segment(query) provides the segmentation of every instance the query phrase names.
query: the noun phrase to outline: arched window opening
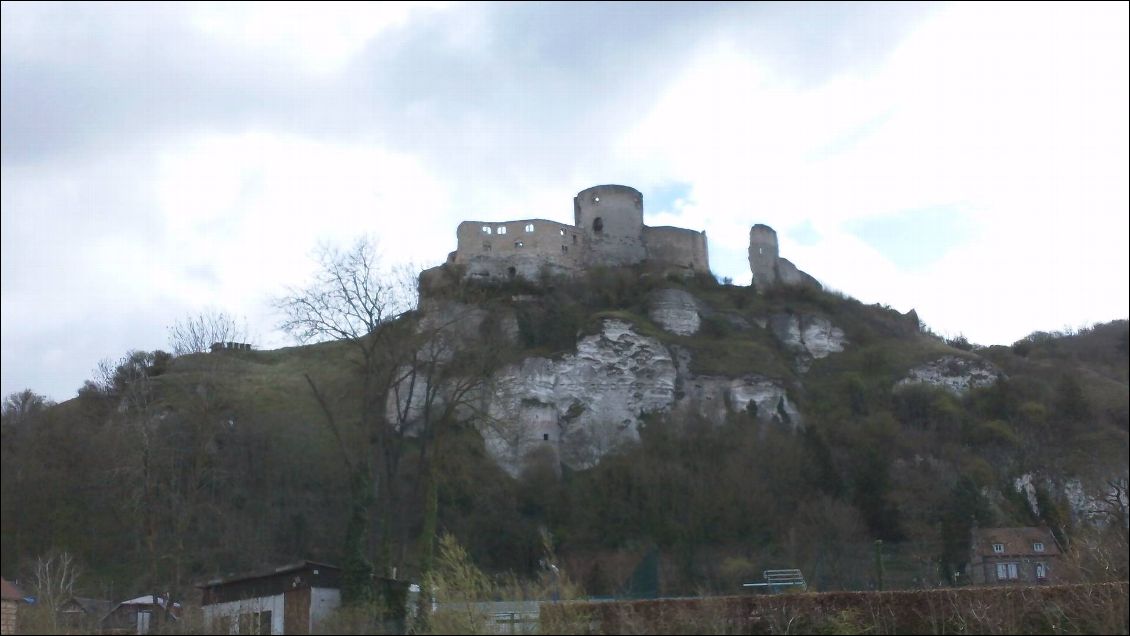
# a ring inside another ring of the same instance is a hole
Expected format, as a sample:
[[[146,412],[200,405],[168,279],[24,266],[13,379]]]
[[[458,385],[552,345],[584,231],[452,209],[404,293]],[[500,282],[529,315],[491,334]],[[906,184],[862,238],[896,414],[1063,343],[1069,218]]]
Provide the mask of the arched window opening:
[[[603,232],[603,221],[601,217],[598,217],[594,219],[592,227],[594,232]]]

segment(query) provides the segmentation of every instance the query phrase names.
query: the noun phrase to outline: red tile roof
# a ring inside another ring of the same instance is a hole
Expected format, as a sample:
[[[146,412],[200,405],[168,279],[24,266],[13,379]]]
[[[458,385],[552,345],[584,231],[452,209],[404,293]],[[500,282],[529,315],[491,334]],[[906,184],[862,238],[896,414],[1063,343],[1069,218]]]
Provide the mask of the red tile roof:
[[[972,532],[972,549],[974,554],[987,557],[1030,556],[1054,556],[1062,554],[1051,530],[1045,527],[1019,527],[1017,528],[974,528]],[[1042,543],[1044,547],[1043,552],[1038,552],[1033,549],[1035,543]],[[994,552],[993,544],[1003,544],[1003,552]]]
[[[26,595],[17,587],[6,579],[0,578],[0,591],[2,591],[2,600],[22,600]]]

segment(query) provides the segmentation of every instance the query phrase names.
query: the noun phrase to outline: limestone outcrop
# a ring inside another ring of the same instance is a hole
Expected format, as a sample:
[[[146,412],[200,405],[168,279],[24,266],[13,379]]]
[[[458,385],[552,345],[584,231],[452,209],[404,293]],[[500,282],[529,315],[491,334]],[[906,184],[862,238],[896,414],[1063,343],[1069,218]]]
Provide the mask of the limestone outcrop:
[[[842,352],[847,342],[843,330],[836,326],[826,317],[812,314],[789,314],[783,313],[770,316],[768,326],[776,338],[787,348],[795,353],[797,369],[802,372],[807,371],[814,359],[822,359],[833,353]]]
[[[556,448],[562,463],[577,469],[592,467],[605,454],[625,443],[637,441],[641,415],[666,410],[674,404],[676,372],[670,353],[659,341],[636,333],[628,322],[604,319],[600,334],[580,338],[576,352],[557,360],[531,356],[496,373],[487,394],[485,410],[489,416],[481,427],[488,451],[495,460],[512,475],[520,474],[525,457],[539,447]]]
[[[914,384],[926,384],[943,388],[957,395],[961,395],[974,388],[991,386],[1003,374],[993,364],[979,358],[967,358],[949,355],[911,369],[906,377],[899,381],[895,386],[904,386]]]
[[[688,336],[697,333],[701,324],[701,320],[697,302],[693,296],[684,290],[676,289],[663,289],[654,293],[650,299],[649,306],[649,318],[668,332],[679,335]]]

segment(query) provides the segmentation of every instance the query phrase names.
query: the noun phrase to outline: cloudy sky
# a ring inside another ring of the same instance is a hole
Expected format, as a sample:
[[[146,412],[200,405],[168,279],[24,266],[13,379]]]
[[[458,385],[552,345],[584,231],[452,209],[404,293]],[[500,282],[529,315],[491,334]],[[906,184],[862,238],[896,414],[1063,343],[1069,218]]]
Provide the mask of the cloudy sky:
[[[454,247],[457,222],[538,217],[571,223],[573,194],[591,185],[621,182],[645,193],[645,223],[706,230],[714,273],[748,284],[748,227],[765,222],[778,230],[782,254],[829,286],[868,302],[916,311],[935,331],[985,344],[1010,343],[1035,330],[1055,330],[1128,316],[1128,269],[1128,4],[1050,4],[333,4],[2,4],[2,394],[28,387],[58,400],[70,399],[102,358],[118,358],[130,349],[167,348],[167,326],[207,307],[247,316],[257,343],[267,348],[293,343],[277,331],[268,301],[312,273],[311,250],[321,242],[346,244],[362,234],[377,238],[387,263],[439,264]]]

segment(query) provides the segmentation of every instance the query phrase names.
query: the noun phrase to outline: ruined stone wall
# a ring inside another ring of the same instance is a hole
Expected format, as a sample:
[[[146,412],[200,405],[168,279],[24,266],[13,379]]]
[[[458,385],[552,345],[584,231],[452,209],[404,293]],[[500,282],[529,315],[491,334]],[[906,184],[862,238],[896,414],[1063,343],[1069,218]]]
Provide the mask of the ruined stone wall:
[[[643,238],[643,203],[642,194],[633,188],[620,185],[602,185],[586,189],[577,194],[574,200],[575,226],[589,238],[586,265],[628,265],[642,262],[647,256]]]
[[[699,272],[709,273],[708,249],[705,233],[682,228],[667,226],[644,227],[643,234],[649,262],[667,266],[676,266]]]
[[[777,265],[779,250],[776,232],[768,226],[761,224],[756,224],[750,230],[748,257],[752,275],[752,284],[760,292],[778,283]]]
[[[776,285],[795,286],[807,286],[819,289],[823,288],[815,278],[800,270],[789,260],[779,257],[779,250],[776,232],[768,226],[758,223],[751,228],[748,257],[751,270],[753,286],[759,291],[764,291]]]
[[[586,237],[574,227],[542,218],[500,222],[466,221],[458,225],[457,234],[458,245],[453,262],[468,266],[468,275],[477,278],[508,278],[518,276],[535,281],[544,267],[552,273],[568,273],[581,267]]]

